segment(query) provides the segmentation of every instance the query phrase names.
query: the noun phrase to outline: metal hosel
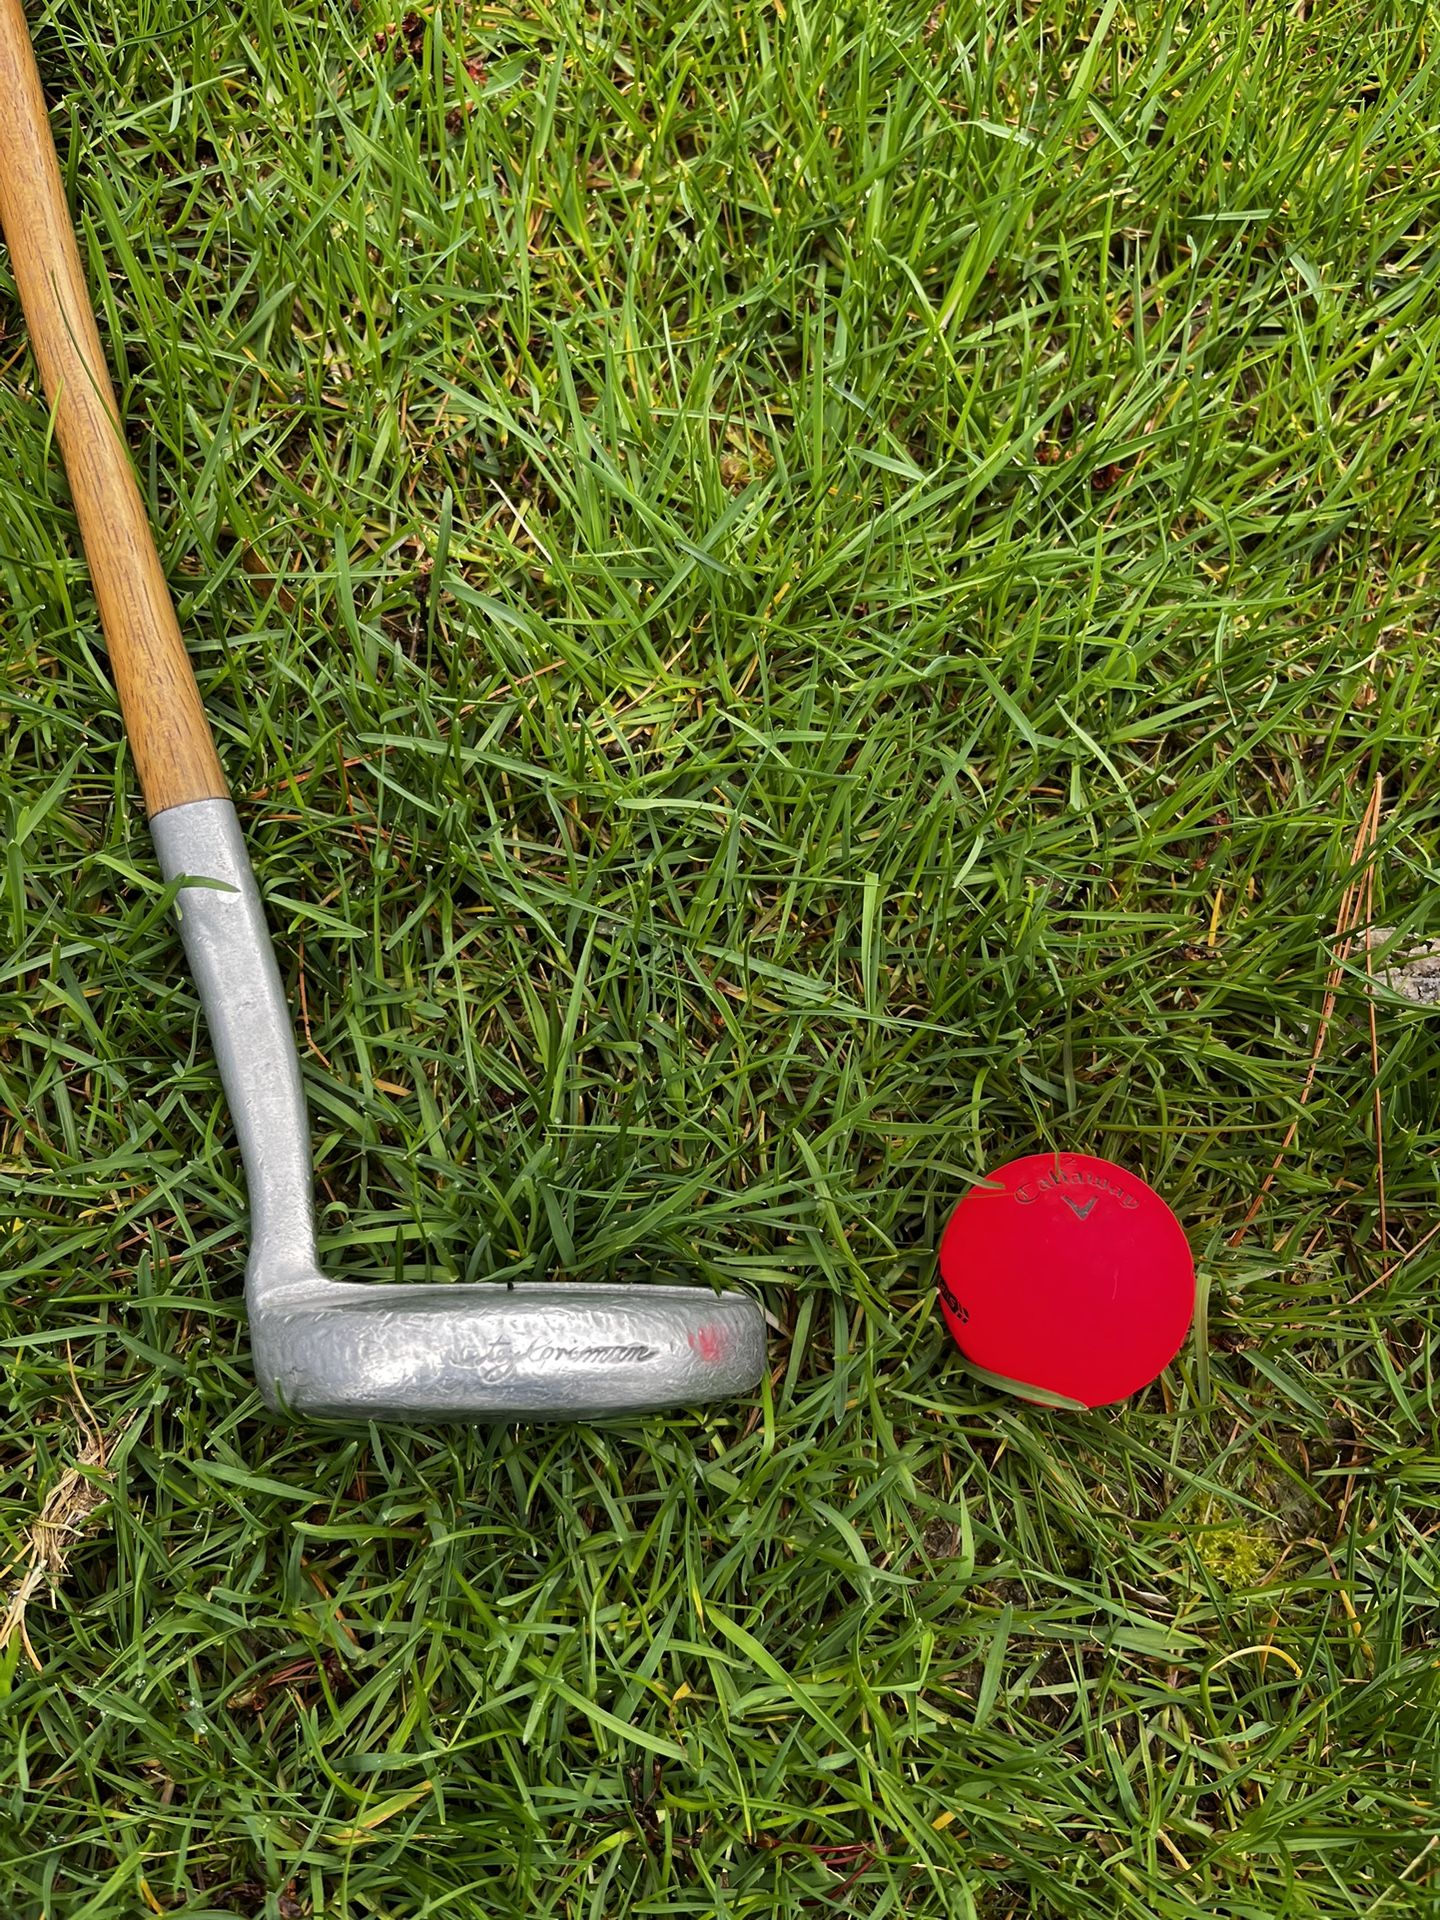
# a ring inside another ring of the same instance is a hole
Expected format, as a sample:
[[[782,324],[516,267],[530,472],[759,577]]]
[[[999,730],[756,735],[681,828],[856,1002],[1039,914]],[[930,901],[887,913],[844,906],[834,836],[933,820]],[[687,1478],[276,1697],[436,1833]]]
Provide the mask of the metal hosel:
[[[245,1295],[251,1315],[319,1276],[315,1237],[309,1125],[291,1019],[261,902],[234,807],[228,799],[207,799],[169,808],[153,816],[150,825],[161,870],[167,882],[183,881],[174,905],[184,948],[196,983],[244,1163],[250,1211],[250,1245]]]

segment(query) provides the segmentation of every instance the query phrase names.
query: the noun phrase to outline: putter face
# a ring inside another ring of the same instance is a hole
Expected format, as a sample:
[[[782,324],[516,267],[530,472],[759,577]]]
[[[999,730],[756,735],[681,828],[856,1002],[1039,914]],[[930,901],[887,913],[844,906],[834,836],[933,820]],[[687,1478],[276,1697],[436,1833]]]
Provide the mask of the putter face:
[[[251,1218],[246,1298],[258,1383],[271,1409],[298,1418],[424,1423],[446,1420],[589,1419],[739,1397],[754,1389],[764,1369],[764,1322],[757,1304],[744,1294],[673,1286],[552,1284],[358,1284],[328,1280],[319,1269],[315,1239],[308,1123],[293,1032],[261,905],[233,806],[226,800],[202,800],[164,810],[150,820],[160,865],[167,881],[184,880],[175,903],[182,938],[197,985],[245,1163]]]

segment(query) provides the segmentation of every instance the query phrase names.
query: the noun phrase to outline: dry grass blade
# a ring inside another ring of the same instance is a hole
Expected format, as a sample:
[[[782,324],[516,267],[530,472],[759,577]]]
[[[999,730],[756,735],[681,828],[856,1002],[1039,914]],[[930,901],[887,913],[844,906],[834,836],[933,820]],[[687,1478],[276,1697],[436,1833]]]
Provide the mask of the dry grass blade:
[[[1377,774],[1351,853],[1351,878],[1342,895],[1335,928],[1333,956],[1312,1051],[1299,1098],[1301,1113],[1310,1100],[1336,1006],[1339,991],[1359,928],[1366,926],[1373,913],[1373,851],[1377,841],[1383,800],[1383,782]],[[1274,1183],[1277,1174],[1298,1133],[1302,1113],[1295,1114],[1272,1165],[1229,1243],[1232,1248],[1240,1245]],[[1377,1152],[1382,1151],[1379,1144],[1378,1044],[1372,998],[1370,1005],[1372,1062],[1375,1074]],[[1380,1164],[1382,1246],[1386,1244],[1383,1157]]]
[[[25,1621],[29,1604],[41,1587],[48,1584],[53,1593],[63,1579],[70,1554],[91,1525],[94,1516],[109,1498],[110,1488],[104,1472],[117,1435],[106,1436],[97,1428],[90,1428],[73,1465],[65,1469],[45,1499],[40,1513],[29,1529],[26,1544],[17,1560],[4,1570],[6,1577],[24,1564],[24,1572],[0,1619],[0,1654],[18,1634],[31,1665],[39,1672],[43,1665],[30,1638]]]

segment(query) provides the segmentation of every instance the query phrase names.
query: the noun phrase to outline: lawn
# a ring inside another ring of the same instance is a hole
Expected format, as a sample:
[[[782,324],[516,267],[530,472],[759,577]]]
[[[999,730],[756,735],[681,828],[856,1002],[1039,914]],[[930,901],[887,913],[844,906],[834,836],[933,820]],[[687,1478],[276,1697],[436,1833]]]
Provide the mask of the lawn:
[[[1440,532],[1440,10],[1424,0],[922,0],[441,7],[397,18],[379,0],[63,0],[31,18],[136,460],[300,1015],[327,1265],[348,1276],[637,1278],[745,1286],[772,1316],[771,1376],[755,1402],[591,1428],[288,1431],[259,1406],[239,1303],[245,1200],[232,1134],[150,849],[60,467],[0,253],[0,1338],[2,1342],[0,1904],[16,1920],[245,1915],[268,1920],[789,1920],[828,1913],[1046,1920],[1394,1920],[1440,1907],[1437,1017],[1384,984],[1389,955],[1437,927]],[[938,1318],[934,1249],[949,1208],[996,1161],[1055,1145],[1117,1158],[1167,1194],[1196,1250],[1201,1311],[1182,1359],[1129,1406],[1087,1414],[1028,1406],[967,1372]]]

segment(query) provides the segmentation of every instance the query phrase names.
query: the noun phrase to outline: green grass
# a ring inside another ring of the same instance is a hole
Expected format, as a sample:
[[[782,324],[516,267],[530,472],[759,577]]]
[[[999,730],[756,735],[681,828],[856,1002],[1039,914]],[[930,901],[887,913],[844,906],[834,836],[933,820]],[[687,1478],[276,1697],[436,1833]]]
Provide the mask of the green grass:
[[[773,1315],[772,1377],[756,1404],[610,1426],[461,1433],[285,1432],[259,1409],[239,1306],[244,1191],[222,1100],[151,857],[60,468],[0,263],[0,831],[0,1329],[5,1351],[0,1581],[96,1424],[110,1437],[104,1501],[27,1614],[39,1672],[11,1640],[0,1756],[0,1894],[16,1920],[226,1914],[423,1919],[957,1915],[986,1920],[1394,1920],[1440,1902],[1436,1215],[1440,1106],[1434,1016],[1380,995],[1378,1112],[1364,989],[1352,963],[1321,1035],[1325,985],[1358,830],[1378,779],[1373,918],[1434,935],[1440,450],[1440,13],[1417,0],[771,3],[443,8],[397,38],[377,1],[85,2],[37,18],[36,40],[140,470],[305,1029],[326,1257],[337,1273],[685,1278],[751,1287]],[[1198,1335],[1164,1381],[1123,1410],[1085,1415],[1028,1408],[966,1374],[937,1319],[933,1251],[948,1208],[997,1159],[1055,1144],[1114,1156],[1160,1185],[1185,1219],[1202,1273]],[[1249,1233],[1235,1235],[1296,1119],[1299,1127]]]

